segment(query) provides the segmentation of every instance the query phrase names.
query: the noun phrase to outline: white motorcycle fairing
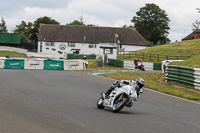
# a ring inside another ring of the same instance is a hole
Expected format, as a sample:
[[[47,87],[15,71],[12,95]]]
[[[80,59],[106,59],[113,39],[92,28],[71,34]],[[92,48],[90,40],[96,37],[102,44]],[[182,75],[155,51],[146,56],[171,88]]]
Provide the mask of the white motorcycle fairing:
[[[132,87],[134,86],[129,85],[125,85],[123,86],[118,88],[117,86],[113,91],[112,91],[108,97],[109,98],[104,99],[103,106],[111,108],[113,107],[115,99],[119,96],[123,94],[127,96],[129,101],[126,103],[132,102],[134,99],[136,102],[137,98],[137,94],[134,88]]]

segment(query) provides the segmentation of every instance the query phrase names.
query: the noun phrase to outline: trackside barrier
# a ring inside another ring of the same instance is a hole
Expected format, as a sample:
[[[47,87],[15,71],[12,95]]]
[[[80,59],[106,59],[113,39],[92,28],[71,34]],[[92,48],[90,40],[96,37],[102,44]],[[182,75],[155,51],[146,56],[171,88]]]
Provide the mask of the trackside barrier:
[[[64,70],[63,60],[55,60],[47,59],[49,60],[44,60],[44,69],[47,70]]]
[[[196,68],[180,66],[172,65],[168,65],[167,68],[166,78],[166,82],[170,82],[175,83],[183,84],[191,88],[194,88],[200,90],[200,69]]]
[[[79,70],[86,69],[85,65],[84,60],[60,60],[46,59],[34,58],[30,59],[18,58],[10,58],[0,57],[0,68],[11,69],[34,69],[53,70]]]
[[[83,58],[84,54],[67,54],[67,59],[82,59]],[[90,54],[92,55],[84,55],[86,56],[87,56],[87,59],[96,59],[96,55],[94,54]]]
[[[24,69],[24,59],[22,58],[7,58],[9,59],[5,59],[4,65],[6,66],[3,68],[8,69]]]
[[[5,59],[7,58],[3,57],[0,57],[0,68],[4,68],[5,66]]]
[[[81,70],[86,69],[85,65],[85,61],[81,60],[64,60],[64,70]]]
[[[125,61],[112,59],[108,59],[108,65],[116,67],[126,68],[127,69],[135,69],[135,65],[133,61]],[[143,62],[143,63],[145,70],[152,70],[150,71],[155,70],[161,70],[161,63],[157,63]]]
[[[44,69],[44,61],[45,59],[36,58],[34,59],[27,59],[25,60],[25,64],[24,69]]]
[[[119,67],[123,68],[124,66],[124,62],[120,60],[110,59],[108,59],[108,65],[115,66],[115,67]]]

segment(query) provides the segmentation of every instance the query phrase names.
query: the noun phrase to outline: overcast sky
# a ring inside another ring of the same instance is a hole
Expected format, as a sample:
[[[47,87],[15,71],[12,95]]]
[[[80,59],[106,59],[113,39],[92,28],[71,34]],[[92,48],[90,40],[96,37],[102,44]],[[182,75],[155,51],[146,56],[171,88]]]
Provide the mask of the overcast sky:
[[[153,3],[159,6],[161,9],[166,11],[170,20],[170,26],[169,37],[173,43],[177,40],[181,42],[181,39],[192,32],[192,25],[196,20],[200,20],[200,13],[195,9],[200,7],[200,0],[0,0],[0,17],[4,18],[9,32],[11,32],[16,26],[20,24],[23,19],[26,22],[34,22],[37,18],[47,16],[58,21],[62,26],[75,20],[80,20],[81,15],[83,17],[83,21],[87,24],[94,24],[99,26],[110,27],[121,27],[125,25],[134,25],[131,21],[134,15],[135,17],[137,11],[142,7],[143,7],[148,3]]]

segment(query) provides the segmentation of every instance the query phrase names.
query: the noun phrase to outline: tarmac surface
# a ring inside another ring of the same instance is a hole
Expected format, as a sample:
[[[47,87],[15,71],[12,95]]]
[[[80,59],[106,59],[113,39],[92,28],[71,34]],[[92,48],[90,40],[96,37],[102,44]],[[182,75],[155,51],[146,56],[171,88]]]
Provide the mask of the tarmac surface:
[[[133,107],[129,108],[126,107],[118,113],[113,113],[108,109],[104,109],[102,110],[97,108],[96,103],[101,93],[109,88],[113,81],[114,80],[93,75],[89,72],[67,71],[35,70],[16,70],[0,69],[0,118],[1,116],[0,125],[0,132],[3,133],[123,133],[180,133],[200,133],[200,104],[196,102],[185,100],[175,97],[170,96],[146,89],[138,101],[134,103]]]

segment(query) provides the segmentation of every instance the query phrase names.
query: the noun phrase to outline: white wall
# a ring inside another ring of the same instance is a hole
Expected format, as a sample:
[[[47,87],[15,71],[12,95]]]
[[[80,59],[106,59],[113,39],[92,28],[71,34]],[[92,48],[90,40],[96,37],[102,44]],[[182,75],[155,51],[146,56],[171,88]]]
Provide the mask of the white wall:
[[[127,51],[137,51],[142,49],[149,48],[146,46],[136,46],[126,45],[122,45],[122,50]],[[118,46],[119,48],[119,45]]]
[[[100,46],[109,47],[114,47],[114,44],[102,44],[104,43],[97,44],[93,44],[79,43],[75,43],[75,46],[73,47],[68,46],[68,43],[66,42],[54,42],[53,46],[47,46],[46,43],[48,42],[38,42],[38,53],[49,54],[57,55],[60,58],[66,58],[66,55],[69,53],[73,53],[73,50],[71,49],[80,49],[79,54],[89,54],[87,55],[94,54],[98,56],[96,57],[103,56],[103,49],[99,47],[102,47]],[[113,54],[107,54],[109,58],[116,59],[117,55],[117,50],[115,49],[113,49]],[[90,45],[96,46],[93,48],[89,48],[89,44]],[[63,50],[62,48],[63,46]],[[64,48],[65,46],[65,50]]]

